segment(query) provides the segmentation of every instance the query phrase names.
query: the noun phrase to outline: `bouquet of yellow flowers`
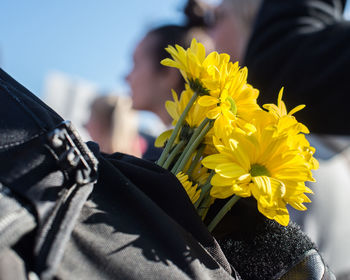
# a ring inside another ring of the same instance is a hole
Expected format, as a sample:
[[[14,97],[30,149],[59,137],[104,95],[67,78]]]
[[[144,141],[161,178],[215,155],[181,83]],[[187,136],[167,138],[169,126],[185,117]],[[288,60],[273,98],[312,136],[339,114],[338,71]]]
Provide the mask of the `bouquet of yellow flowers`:
[[[306,126],[296,120],[293,114],[305,107],[300,105],[288,112],[282,99],[283,87],[279,92],[277,104],[266,104],[260,107],[257,102],[259,91],[247,82],[248,68],[240,68],[238,62],[232,64],[229,55],[212,52],[207,55],[204,46],[193,39],[190,47],[186,50],[177,45],[166,49],[172,58],[164,59],[161,63],[166,66],[178,68],[185,80],[185,90],[179,95],[173,91],[173,101],[166,101],[166,109],[173,119],[174,129],[162,133],[156,140],[156,146],[165,148],[157,164],[171,171],[180,181],[203,221],[209,208],[216,199],[228,199],[227,202],[208,225],[210,232],[239,199],[253,196],[256,200],[258,209],[263,215],[285,226],[289,224],[289,214],[286,206],[289,204],[297,210],[307,210],[303,203],[312,201],[304,194],[313,192],[305,185],[305,181],[315,181],[310,170],[318,169],[318,162],[313,156],[315,149],[311,147],[305,136],[309,132]]]

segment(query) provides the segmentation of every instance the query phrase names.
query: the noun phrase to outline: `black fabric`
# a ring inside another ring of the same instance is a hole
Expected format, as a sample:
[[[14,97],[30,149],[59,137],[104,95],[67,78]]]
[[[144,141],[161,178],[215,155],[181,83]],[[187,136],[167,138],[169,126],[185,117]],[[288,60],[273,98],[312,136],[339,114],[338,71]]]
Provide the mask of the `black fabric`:
[[[27,225],[34,217],[36,222],[35,232],[29,246],[24,249],[32,252],[17,252],[21,255],[29,256],[33,270],[40,275],[40,279],[52,279],[63,254],[64,249],[81,209],[87,197],[92,191],[93,178],[81,184],[84,180],[75,176],[91,174],[85,168],[96,171],[96,162],[92,163],[92,154],[79,139],[79,135],[66,124],[56,128],[63,121],[59,116],[31,93],[1,70],[0,75],[0,100],[2,116],[0,127],[1,142],[0,149],[0,184],[8,188],[21,205],[16,207],[13,203],[7,208],[10,214],[2,218],[1,233],[7,233],[20,228],[13,236],[18,236],[17,244],[8,241],[3,243],[4,246],[15,246],[22,241],[18,233],[22,234],[23,238],[32,232],[33,226],[29,229]],[[2,198],[0,208],[4,208],[6,201]],[[87,165],[91,164],[91,168]]]
[[[27,210],[27,205],[22,202],[19,198],[12,193],[10,189],[0,183],[0,251],[5,250],[10,246],[14,245],[25,235],[35,229],[36,225],[35,219],[28,209]]]
[[[342,17],[345,1],[335,0],[264,0],[257,18],[256,24],[246,52],[244,64],[248,67],[249,73],[248,78],[251,83],[260,90],[259,104],[276,103],[278,93],[281,87],[285,87],[284,100],[289,110],[300,104],[306,104],[306,108],[297,113],[296,117],[308,126],[311,132],[327,134],[350,134],[350,126],[347,121],[348,105],[350,101],[350,84],[348,80],[348,70],[350,66],[350,23],[345,21]]]
[[[305,233],[300,230],[300,227],[293,223],[285,227],[272,220],[265,217],[257,210],[257,201],[253,198],[239,200],[216,227],[213,232],[230,264],[234,267],[243,279],[268,280],[279,279],[283,276],[286,279],[313,279],[318,280],[333,279],[334,275],[329,270],[318,251],[316,246]],[[215,214],[224,204],[228,200],[217,200],[210,209],[206,220],[210,221]],[[313,252],[312,257],[308,258],[310,250]],[[293,278],[293,275],[299,275],[299,278]],[[326,276],[330,278],[321,278]]]
[[[94,151],[99,161],[99,179],[90,198],[84,207],[79,222],[74,230],[68,247],[57,275],[65,280],[73,270],[78,279],[88,274],[91,279],[105,278],[110,279],[216,279],[232,279],[223,267],[230,271],[230,266],[216,242],[207,231],[196,215],[193,208],[178,181],[167,171],[160,168],[153,163],[118,153],[108,156],[99,154],[98,147],[93,143],[89,143],[89,147]]]
[[[316,247],[306,235],[294,224],[290,224],[286,228],[273,221],[267,219],[256,230],[254,236],[242,240],[238,240],[229,235],[219,241],[219,243],[228,259],[241,275],[243,279],[280,279],[275,275],[279,276],[288,272],[305,253]],[[316,276],[324,272],[324,264],[321,260],[321,267],[315,266],[314,279],[321,279]],[[308,278],[300,278],[303,279],[310,279]],[[321,256],[317,253],[319,257]]]
[[[135,186],[151,199],[156,202],[158,206],[190,233],[202,244],[208,247],[216,246],[214,240],[205,228],[203,224],[200,220],[185,191],[181,186],[176,178],[173,174],[154,164],[134,157],[119,153],[110,156],[106,155],[105,156],[109,163],[110,163],[126,176]],[[108,183],[113,186],[113,181]]]
[[[55,128],[55,127],[64,120],[55,112],[43,102],[23,86],[15,80],[0,68],[0,102],[1,106],[0,115],[0,120],[1,124],[0,131],[1,135],[0,142],[0,148],[5,148],[8,146],[13,146],[27,141],[44,131],[49,131]]]
[[[7,249],[14,253],[13,267],[21,267],[11,275],[11,265],[6,271],[6,275],[0,273],[0,277],[17,277],[17,273],[36,274],[42,279],[51,279],[55,277],[62,279],[241,279],[230,266],[217,243],[201,222],[181,185],[173,175],[151,162],[120,154],[110,155],[102,155],[95,143],[88,143],[98,159],[98,180],[92,192],[92,184],[84,183],[80,184],[74,166],[76,160],[69,160],[70,149],[63,147],[63,153],[58,152],[61,140],[53,137],[68,129],[59,116],[4,72],[0,69],[0,104],[1,108],[0,133],[0,186],[6,186],[15,194],[18,199],[28,204],[29,218],[22,221],[30,225],[13,239],[7,238],[1,239],[0,254]],[[88,161],[90,150],[77,140],[67,143],[81,151],[82,160]],[[7,209],[4,200],[0,198],[0,209]]]
[[[170,172],[159,167],[154,163],[118,153],[111,155],[101,154],[96,143],[90,142],[87,147],[76,138],[69,138],[67,151],[61,140],[68,139],[63,132],[68,131],[68,136],[74,136],[74,131],[54,112],[5,73],[0,70],[0,106],[6,104],[7,115],[3,115],[0,124],[0,183],[1,188],[0,207],[3,211],[0,216],[0,233],[6,233],[0,240],[0,266],[7,268],[0,271],[0,278],[26,279],[30,275],[44,279],[240,279],[240,271],[246,276],[242,279],[254,279],[249,273],[267,276],[261,279],[273,279],[265,272],[278,268],[278,257],[282,257],[286,273],[292,272],[297,258],[313,247],[312,243],[298,231],[278,227],[279,233],[272,226],[264,226],[272,223],[257,212],[254,200],[250,199],[241,200],[225,217],[214,232],[224,249],[225,256],[219,245],[200,220],[180,183]],[[98,178],[92,189],[93,173],[84,173],[88,180],[90,174],[92,182],[83,179],[76,170],[81,165],[70,159],[70,146],[81,152],[77,158],[91,164],[93,170],[96,157],[98,161]],[[9,223],[7,213],[11,213],[11,207],[22,215],[16,215],[15,223]],[[312,266],[311,267],[317,276],[324,266]],[[218,209],[217,202],[207,216],[213,216]],[[277,249],[284,250],[284,254],[276,254]],[[299,246],[299,250],[294,250],[293,245]],[[254,262],[257,258],[265,261]],[[12,239],[11,232],[15,233]]]
[[[0,112],[0,182],[9,187],[19,196],[32,203],[38,216],[38,222],[43,223],[48,213],[48,209],[53,207],[58,196],[59,191],[53,184],[58,184],[57,180],[52,180],[48,177],[50,173],[58,168],[50,153],[44,145],[46,140],[45,135],[48,131],[52,130],[64,120],[40,100],[1,69],[0,70],[0,103],[1,107]],[[30,188],[40,180],[46,179],[41,185],[47,185],[47,188],[39,186],[38,188]],[[63,183],[63,176],[61,176],[61,183]]]

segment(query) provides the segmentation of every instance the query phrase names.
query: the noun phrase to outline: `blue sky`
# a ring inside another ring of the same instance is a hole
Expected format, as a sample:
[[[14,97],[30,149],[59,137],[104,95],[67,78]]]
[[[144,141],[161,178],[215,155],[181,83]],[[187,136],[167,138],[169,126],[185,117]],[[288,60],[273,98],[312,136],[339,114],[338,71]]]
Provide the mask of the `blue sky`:
[[[53,0],[49,1],[39,0],[2,0],[0,14],[0,66],[6,71],[37,95],[42,96],[45,76],[51,71],[59,71],[92,82],[102,90],[111,90],[128,91],[124,78],[131,66],[132,53],[136,44],[149,28],[165,23],[180,23],[184,20],[181,10],[186,0]],[[219,2],[214,0],[209,2]]]
[[[181,23],[183,19],[181,9],[186,1],[182,0],[94,0],[58,0],[54,1],[34,0],[21,1],[17,0],[2,0],[0,15],[0,66],[37,95],[42,96],[44,77],[52,70],[63,72],[74,77],[79,77],[95,84],[102,90],[128,90],[124,78],[131,66],[132,54],[135,45],[149,28],[165,23]]]

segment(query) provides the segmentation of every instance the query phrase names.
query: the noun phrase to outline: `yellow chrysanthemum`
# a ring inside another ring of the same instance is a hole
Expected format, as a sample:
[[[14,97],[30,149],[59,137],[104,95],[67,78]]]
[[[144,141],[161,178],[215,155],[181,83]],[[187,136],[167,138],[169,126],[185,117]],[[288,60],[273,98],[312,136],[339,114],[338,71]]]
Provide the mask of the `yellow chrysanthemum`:
[[[293,114],[303,109],[306,105],[299,105],[293,109],[288,113],[286,107],[282,99],[283,93],[283,89],[282,87],[278,95],[277,105],[273,104],[264,104],[263,107],[269,111],[269,113],[273,115],[277,122],[276,125],[276,132],[274,132],[278,134],[287,133],[294,135],[300,133],[310,133],[306,126],[296,120]]]
[[[214,107],[207,112],[207,117],[211,119],[216,119],[222,116],[230,120],[235,120],[238,116],[242,119],[249,119],[249,114],[254,111],[261,109],[257,104],[257,98],[259,94],[258,90],[247,84],[247,68],[240,69],[237,62],[233,64],[229,61],[226,65],[222,65],[221,69],[216,69],[217,72],[215,76],[218,82],[213,89],[209,84],[208,87],[210,95],[202,96],[199,98],[198,102],[201,106],[208,107]]]
[[[193,39],[189,48],[186,50],[182,47],[178,45],[175,45],[175,49],[173,46],[168,46],[166,49],[173,59],[167,58],[161,61],[161,65],[162,64],[166,66],[178,68],[180,72],[186,81],[189,82],[198,80],[199,81],[207,76],[207,70],[205,66],[206,57],[206,53],[205,48],[202,44],[197,42],[196,39]]]
[[[304,134],[308,134],[309,132],[308,128],[303,124],[297,121],[293,114],[303,109],[306,105],[300,105],[296,107],[289,112],[287,112],[286,106],[282,99],[283,93],[283,87],[279,93],[277,102],[277,106],[274,104],[265,104],[263,107],[274,117],[275,121],[273,128],[275,131],[275,135],[288,135],[288,139],[289,145],[292,149],[299,149],[306,161],[309,165],[310,169],[317,169],[319,165],[317,160],[313,156],[315,152],[315,148],[311,147]]]
[[[207,91],[220,87],[220,76],[218,75],[218,71],[220,72],[222,68],[226,68],[230,58],[230,56],[226,54],[219,54],[216,52],[211,52],[207,57],[206,54],[205,47],[200,43],[193,39],[190,47],[186,50],[179,45],[175,45],[175,48],[171,46],[165,49],[171,54],[172,59],[168,58],[161,61],[162,64],[166,66],[178,68],[183,77],[193,90],[197,91],[200,95],[209,93]]]
[[[186,84],[186,89],[181,93],[180,100],[175,92],[176,91],[172,90],[173,100],[175,101],[166,101],[166,109],[169,114],[173,119],[172,125],[175,126],[186,106],[189,102],[193,94],[193,90]],[[185,121],[191,128],[198,127],[203,120],[205,119],[206,115],[206,110],[201,106],[199,106],[198,102],[194,102],[190,110],[186,116]]]
[[[179,100],[178,96],[174,90],[172,90],[173,100],[175,101],[167,101],[165,106],[167,111],[173,120],[172,125],[175,126],[179,119],[186,106],[190,100],[193,94],[193,91],[187,84],[185,90],[181,94]],[[193,129],[199,126],[202,121],[206,118],[206,114],[207,110],[198,104],[198,102],[194,102],[194,103],[185,118],[185,122],[189,127]],[[163,147],[166,140],[168,140],[173,130],[173,128],[164,132],[158,136],[155,142],[155,147]],[[175,143],[179,141],[177,139]]]
[[[199,188],[197,191],[198,184],[193,185],[193,183],[188,179],[188,175],[184,174],[183,172],[179,172],[176,176],[186,191],[190,199],[193,204],[197,201],[200,195],[201,190]]]
[[[273,120],[268,112],[258,111],[254,120],[256,131],[249,134],[240,129],[234,129],[232,133],[228,136],[219,135],[214,137],[214,144],[219,153],[207,157],[201,162],[205,167],[215,170],[216,174],[213,177],[211,182],[213,186],[211,192],[212,196],[218,198],[226,198],[235,194],[242,197],[247,197],[253,195],[257,201],[259,211],[270,219],[273,219],[283,225],[289,224],[289,215],[286,206],[287,203],[299,210],[306,210],[303,202],[310,202],[308,197],[304,194],[313,192],[305,186],[305,181],[314,181],[309,166],[301,153],[298,149],[291,149],[287,135],[276,137],[273,130],[268,128]]]
[[[213,142],[213,137],[216,135],[220,135],[220,138],[226,138],[231,134],[234,129],[242,130],[242,131],[247,133],[248,135],[256,131],[256,129],[254,125],[239,118],[238,118],[234,121],[229,120],[223,117],[219,117],[215,122],[214,128],[210,130],[207,134],[203,142],[206,146],[205,147],[204,154],[208,155],[217,153],[217,150]]]
[[[291,148],[298,149],[301,153],[309,167],[311,169],[315,170],[319,168],[319,163],[314,157],[315,151],[316,151],[314,147],[310,146],[309,142],[306,138],[304,134],[299,134],[293,137],[289,137],[289,141],[290,143],[289,144]],[[294,139],[292,140],[290,140],[290,139]]]
[[[190,47],[186,50],[182,47],[178,45],[175,45],[175,49],[173,46],[168,46],[166,49],[174,60],[167,58],[161,61],[162,64],[166,66],[178,68],[183,76],[186,80],[190,79],[201,78],[203,74],[203,69],[202,65],[206,57],[206,53],[205,48],[202,44],[197,42],[196,39],[193,39]]]
[[[288,115],[288,116],[292,116],[295,113],[305,108],[305,105],[299,105],[293,109],[288,113],[284,102],[282,99],[284,88],[282,87],[278,95],[277,105],[273,104],[265,104],[263,107],[266,109],[276,117],[279,118],[281,118]]]
[[[234,63],[230,62],[230,56],[226,54],[221,54],[213,52],[206,56],[204,46],[193,39],[190,47],[186,50],[176,44],[175,48],[170,46],[166,49],[171,55],[173,59],[168,58],[163,60],[162,64],[179,69],[184,77],[190,85],[191,89],[194,90],[193,81],[200,84],[199,88],[207,91],[205,95],[200,97],[197,103],[194,105],[195,109],[188,113],[186,120],[188,124],[191,118],[197,120],[202,119],[202,113],[206,111],[206,116],[210,119],[217,119],[221,117],[225,118],[229,121],[234,121],[234,126],[245,127],[245,121],[250,119],[249,115],[254,111],[260,109],[256,101],[259,94],[258,90],[247,84],[247,68],[240,69],[238,62]],[[181,106],[178,105],[174,96],[175,102],[167,102],[166,106],[168,111],[176,122],[188,102],[188,90],[185,95],[187,102],[181,102]],[[198,105],[205,107],[205,110],[199,109]]]

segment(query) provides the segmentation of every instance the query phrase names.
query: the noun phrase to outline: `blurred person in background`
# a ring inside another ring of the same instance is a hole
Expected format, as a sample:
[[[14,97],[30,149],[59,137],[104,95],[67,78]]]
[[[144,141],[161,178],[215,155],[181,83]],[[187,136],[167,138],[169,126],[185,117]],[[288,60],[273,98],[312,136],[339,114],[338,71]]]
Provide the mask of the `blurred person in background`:
[[[350,64],[350,52],[349,44],[350,24],[342,18],[345,1],[277,0],[223,0],[221,4],[216,8],[211,33],[215,43],[216,50],[230,54],[233,61],[239,60],[241,66],[248,66],[248,80],[260,90],[259,104],[276,103],[279,88],[286,86],[284,100],[289,109],[301,104],[306,104],[307,108],[297,113],[297,119],[307,124],[312,134],[308,136],[311,145],[316,147],[316,155],[321,167],[313,174],[317,182],[309,186],[315,191],[308,211],[302,215],[292,212],[290,218],[300,224],[306,233],[316,242],[331,268],[335,271],[339,279],[349,279],[350,275],[350,224],[346,222],[350,208],[348,200],[350,193],[350,125],[346,123],[349,101],[350,84],[347,77]]]
[[[141,157],[145,149],[146,142],[138,135],[138,121],[136,112],[131,107],[131,99],[128,97],[124,97],[112,95],[107,95],[103,96],[100,96],[94,99],[90,107],[90,115],[85,127],[89,133],[93,141],[98,143],[102,152],[112,154],[110,153],[119,152]]]
[[[165,49],[167,46],[177,44],[185,48],[189,47],[193,38],[205,45],[208,51],[213,50],[213,43],[205,29],[201,27],[202,22],[197,21],[198,17],[189,16],[186,25],[164,25],[150,30],[141,40],[136,47],[133,56],[133,68],[126,78],[127,81],[130,86],[134,110],[143,110],[152,112],[160,119],[163,125],[163,131],[171,127],[172,119],[166,110],[165,103],[168,100],[172,100],[172,89],[179,94],[184,90],[184,80],[178,70],[173,68],[162,66],[160,61],[170,56]],[[149,156],[146,158],[156,162],[161,153],[162,149],[154,148],[154,144],[155,138],[146,134],[142,134],[147,141],[149,148],[153,147],[153,151],[149,152]]]
[[[169,57],[169,53],[164,49],[170,45],[177,44],[185,48],[189,47],[192,38],[196,38],[200,42],[207,46],[208,49],[212,49],[212,44],[208,35],[201,28],[190,28],[186,26],[174,25],[165,25],[160,27],[150,30],[144,37],[137,46],[134,52],[133,59],[133,67],[126,79],[130,86],[133,103],[133,108],[137,110],[144,110],[152,112],[158,116],[166,128],[171,126],[172,119],[165,108],[165,102],[172,99],[172,89],[180,94],[184,88],[184,81],[181,75],[177,69],[166,67],[160,64],[161,60]]]
[[[231,56],[231,61],[239,61],[241,66],[244,60],[245,51],[252,32],[257,13],[261,4],[262,0],[247,0],[243,1],[239,0],[223,0],[219,6],[218,5],[214,11],[213,9],[214,15],[210,17],[213,21],[209,23],[211,28],[210,33],[215,43],[215,51],[227,53]]]

